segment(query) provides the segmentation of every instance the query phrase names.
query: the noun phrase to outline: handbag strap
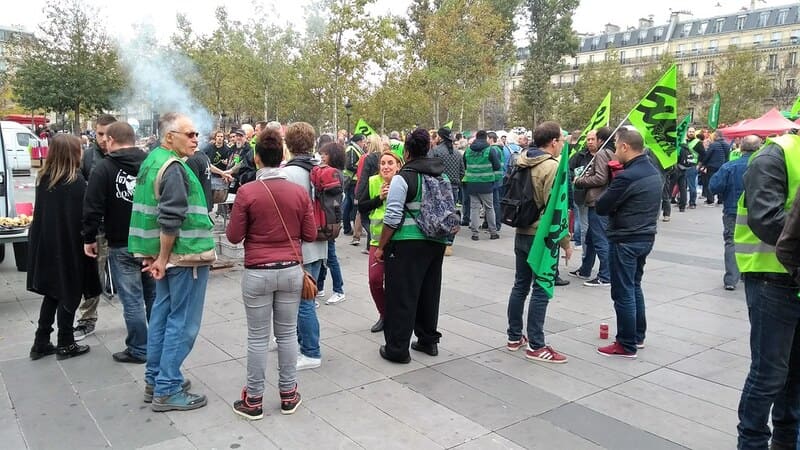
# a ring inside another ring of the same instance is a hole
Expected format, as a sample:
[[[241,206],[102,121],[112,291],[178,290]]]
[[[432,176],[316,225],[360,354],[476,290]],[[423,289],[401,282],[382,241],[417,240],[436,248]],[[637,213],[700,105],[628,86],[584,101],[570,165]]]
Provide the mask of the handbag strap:
[[[278,216],[286,233],[288,239],[297,259],[302,266],[303,260],[299,255],[287,226],[285,222],[280,209],[278,206],[274,196],[269,188],[266,183],[262,180],[260,180],[261,184],[266,190],[272,200],[273,203],[278,214]]]

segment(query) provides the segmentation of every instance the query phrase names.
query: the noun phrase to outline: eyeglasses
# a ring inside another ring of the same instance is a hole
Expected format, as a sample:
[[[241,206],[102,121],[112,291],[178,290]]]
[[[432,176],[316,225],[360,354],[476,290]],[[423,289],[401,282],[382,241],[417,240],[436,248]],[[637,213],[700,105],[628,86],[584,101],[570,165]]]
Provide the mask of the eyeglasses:
[[[181,134],[185,136],[190,139],[196,138],[200,136],[200,135],[197,131],[182,132],[174,130],[169,131],[172,133],[176,133]]]

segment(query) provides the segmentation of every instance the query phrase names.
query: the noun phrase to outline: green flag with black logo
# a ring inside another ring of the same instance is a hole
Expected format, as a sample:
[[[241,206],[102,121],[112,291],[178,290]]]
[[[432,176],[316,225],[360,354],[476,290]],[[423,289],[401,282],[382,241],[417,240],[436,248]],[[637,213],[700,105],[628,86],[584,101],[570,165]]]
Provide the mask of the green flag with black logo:
[[[675,165],[678,159],[676,130],[677,126],[676,65],[672,66],[646,95],[633,109],[628,116],[628,120],[643,135],[644,143],[657,158],[662,167],[666,169]]]
[[[592,116],[586,128],[582,132],[576,143],[570,152],[569,156],[571,157],[578,151],[584,147],[587,134],[591,131],[595,130],[604,126],[608,126],[610,118],[611,92],[609,91],[608,93]]]
[[[718,126],[719,120],[720,109],[721,99],[719,92],[716,92],[714,96],[713,100],[710,106],[708,116],[708,122],[709,126],[712,130],[716,130]]]
[[[676,137],[677,135],[676,144],[679,149],[681,144],[685,143],[686,139],[687,132],[691,122],[691,115],[687,114],[679,124],[676,130]]]
[[[370,135],[375,134],[375,131],[368,125],[364,119],[359,119],[354,130],[354,134],[361,134],[365,136],[369,136]]]
[[[568,189],[568,145],[564,143],[554,183],[549,195],[544,212],[541,214],[539,223],[527,261],[533,271],[535,282],[544,289],[550,299],[552,298],[559,257],[560,247],[559,243],[569,232]]]

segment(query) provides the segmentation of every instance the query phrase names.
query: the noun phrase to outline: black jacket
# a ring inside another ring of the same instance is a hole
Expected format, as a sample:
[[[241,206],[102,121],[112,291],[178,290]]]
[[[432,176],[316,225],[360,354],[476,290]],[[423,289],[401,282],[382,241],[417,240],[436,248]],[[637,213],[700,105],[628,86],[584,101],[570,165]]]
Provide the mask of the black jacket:
[[[657,222],[660,210],[663,181],[661,173],[655,168],[646,155],[641,155],[626,163],[622,172],[617,174],[605,193],[598,199],[595,205],[596,212],[600,215],[609,216],[609,224],[607,230],[607,238],[613,242],[632,242],[653,241],[657,230]]]
[[[778,259],[784,266],[794,279],[795,284],[800,285],[800,197],[796,197],[789,214],[786,219],[785,225],[776,246],[776,255]],[[797,193],[800,194],[800,188]]]
[[[368,209],[362,209],[361,200],[364,199],[369,199],[369,183],[368,181],[370,177],[379,173],[380,153],[369,153],[361,157],[365,159],[364,160],[358,182],[356,186],[355,197],[358,201],[358,209],[361,214],[368,214],[378,206],[374,206]]]
[[[775,144],[769,144],[760,151],[751,157],[744,175],[744,202],[748,211],[747,222],[749,227],[759,240],[771,246],[775,245],[785,224],[786,214],[784,207],[788,194],[788,180],[784,153],[781,147]]]
[[[230,147],[223,143],[222,147],[218,148],[213,143],[209,143],[203,150],[210,160],[212,165],[223,171],[227,169],[228,159],[231,153]],[[212,176],[220,176],[218,175],[212,174]]]
[[[94,243],[101,223],[103,224],[109,247],[126,247],[128,242],[128,233],[133,202],[133,196],[140,165],[147,155],[137,147],[130,147],[109,153],[101,160],[97,164],[92,172],[83,204],[83,243]]]
[[[82,157],[80,170],[85,180],[89,180],[91,173],[100,161],[104,159],[105,155],[103,152],[95,142],[92,146],[91,150],[85,151]]]
[[[186,160],[187,165],[189,166],[198,178],[202,187],[206,201],[209,213],[213,208],[212,193],[211,172],[210,168],[211,162],[207,154],[202,151],[195,151],[195,153]]]
[[[721,138],[717,139],[711,143],[700,161],[702,165],[711,169],[717,170],[727,161],[727,157],[729,150],[729,145]]]

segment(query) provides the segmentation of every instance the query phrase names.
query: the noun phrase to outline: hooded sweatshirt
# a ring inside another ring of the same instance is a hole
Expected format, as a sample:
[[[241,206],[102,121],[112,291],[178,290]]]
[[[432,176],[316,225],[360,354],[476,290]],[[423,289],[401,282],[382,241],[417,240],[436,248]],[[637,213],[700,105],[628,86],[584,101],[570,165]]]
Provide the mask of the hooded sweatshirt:
[[[465,183],[465,189],[468,194],[485,194],[492,193],[495,181],[479,183],[471,182]],[[467,160],[466,156],[468,152],[482,153],[487,147],[490,147],[489,143],[483,139],[476,139],[465,152],[464,161],[464,165],[468,168]],[[489,151],[489,160],[492,166],[492,170],[496,172],[501,169],[501,161],[499,153],[493,149]]]
[[[530,173],[533,185],[534,195],[534,200],[539,210],[543,212],[553,186],[558,167],[558,160],[551,155],[535,147],[530,147],[527,151],[521,152],[516,161],[517,167],[531,167]],[[531,227],[523,228],[516,228],[517,234],[531,235],[535,235],[539,223],[538,219]]]
[[[97,162],[91,173],[84,201],[83,212],[83,233],[84,243],[94,243],[102,222],[109,246],[115,248],[127,246],[133,198],[137,177],[141,163],[148,155],[136,147],[129,147],[110,152],[103,158]]]
[[[397,175],[393,177],[390,186],[386,201],[386,212],[384,218],[384,224],[396,229],[401,225],[403,219],[405,204],[411,202],[416,195],[419,184],[418,174],[426,174],[434,177],[438,177],[442,175],[444,171],[444,164],[442,160],[438,158],[426,157],[409,160],[403,167]]]

